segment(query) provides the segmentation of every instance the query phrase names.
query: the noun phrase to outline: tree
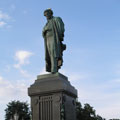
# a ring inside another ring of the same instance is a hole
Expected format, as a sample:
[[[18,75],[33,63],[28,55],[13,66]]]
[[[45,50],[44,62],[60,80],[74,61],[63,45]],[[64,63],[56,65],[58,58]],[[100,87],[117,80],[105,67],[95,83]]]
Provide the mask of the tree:
[[[6,109],[5,110],[6,114],[5,115],[5,120],[8,120],[13,119],[15,114],[17,114],[19,116],[18,119],[19,120],[30,120],[31,113],[30,110],[29,106],[27,102],[14,101],[10,101],[12,102],[9,102]]]
[[[102,116],[97,115],[96,118],[98,120],[105,120],[105,118],[100,117]]]
[[[93,109],[94,108],[89,105],[89,104],[85,104],[83,110],[83,116],[85,120],[96,120],[95,118],[96,114],[95,116],[95,110]]]
[[[92,108],[94,107],[92,107],[88,104],[85,104],[83,108],[80,102],[76,102],[76,108],[77,120],[105,120],[105,119],[98,115],[96,115],[96,111]]]
[[[77,120],[83,120],[83,110],[82,106],[80,102],[76,102],[76,110]]]

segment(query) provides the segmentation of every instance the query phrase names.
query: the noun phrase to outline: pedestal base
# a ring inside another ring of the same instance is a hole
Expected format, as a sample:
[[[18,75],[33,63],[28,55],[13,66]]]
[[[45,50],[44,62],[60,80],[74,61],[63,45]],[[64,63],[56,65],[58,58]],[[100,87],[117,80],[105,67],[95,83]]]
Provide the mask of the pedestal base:
[[[39,75],[37,78],[37,79],[34,84],[29,87],[31,88],[28,88],[28,94],[31,98],[32,117],[32,120],[76,120],[75,103],[77,96],[77,90],[72,86],[71,85],[67,78],[63,75],[59,73],[55,73],[57,74],[53,74]]]

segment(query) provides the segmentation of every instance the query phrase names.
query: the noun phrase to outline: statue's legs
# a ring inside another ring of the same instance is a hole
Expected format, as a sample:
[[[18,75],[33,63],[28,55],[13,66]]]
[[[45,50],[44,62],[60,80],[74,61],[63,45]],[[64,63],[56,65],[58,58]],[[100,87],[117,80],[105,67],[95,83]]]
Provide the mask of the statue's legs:
[[[51,56],[51,71],[52,73],[56,73],[57,71],[57,59],[55,57]]]
[[[54,46],[54,42],[53,37],[48,37],[47,40],[47,47],[50,59],[51,65],[51,72],[54,73],[58,71],[57,68],[57,59],[55,57],[54,51],[55,52]]]

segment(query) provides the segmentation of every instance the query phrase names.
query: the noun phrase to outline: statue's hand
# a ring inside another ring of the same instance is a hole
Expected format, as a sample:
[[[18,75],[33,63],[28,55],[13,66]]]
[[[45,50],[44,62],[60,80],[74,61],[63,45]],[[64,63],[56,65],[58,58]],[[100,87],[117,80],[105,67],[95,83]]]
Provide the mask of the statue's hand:
[[[61,34],[60,37],[60,41],[63,41],[64,39],[64,34]]]
[[[42,35],[44,38],[45,36],[47,31],[46,26],[43,28]]]
[[[46,31],[43,31],[42,34],[43,37],[45,37],[46,33]]]

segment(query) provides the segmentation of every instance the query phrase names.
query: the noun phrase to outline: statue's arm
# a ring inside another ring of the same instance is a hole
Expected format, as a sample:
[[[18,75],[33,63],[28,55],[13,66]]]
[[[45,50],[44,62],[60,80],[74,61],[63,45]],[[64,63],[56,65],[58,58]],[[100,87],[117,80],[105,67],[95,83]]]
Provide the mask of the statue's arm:
[[[43,29],[42,34],[44,38],[46,35],[47,31],[51,31],[52,29],[49,27],[48,27],[47,23]]]
[[[64,33],[65,31],[64,27],[64,23],[60,17],[56,17],[55,20],[55,24],[56,22],[57,29],[59,32],[60,41],[63,41],[64,37]]]
[[[46,31],[47,33],[46,25],[45,25],[42,32],[42,35],[45,39]]]

